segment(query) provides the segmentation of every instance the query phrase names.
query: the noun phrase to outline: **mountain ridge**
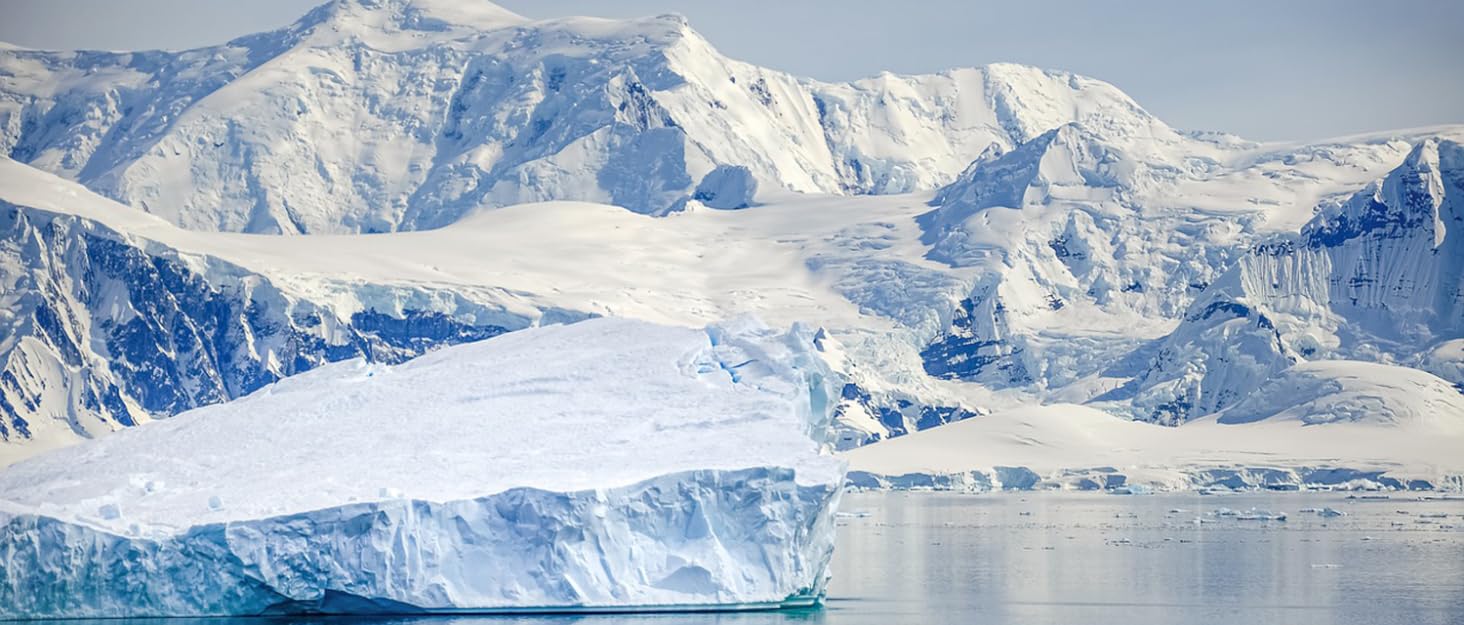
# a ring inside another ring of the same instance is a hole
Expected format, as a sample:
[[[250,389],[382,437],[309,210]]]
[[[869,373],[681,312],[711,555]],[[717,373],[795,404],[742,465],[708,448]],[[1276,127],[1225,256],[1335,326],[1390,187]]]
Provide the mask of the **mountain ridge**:
[[[1013,146],[1072,118],[1117,135],[1176,135],[1112,85],[1071,74],[1002,63],[913,77],[885,74],[849,83],[821,83],[725,58],[678,16],[615,20],[568,18],[532,21],[489,19],[487,28],[437,26],[423,31],[414,6],[453,11],[459,6],[403,2],[363,3],[350,0],[322,5],[291,26],[184,52],[78,53],[8,50],[0,54],[0,148],[13,158],[80,181],[94,190],[189,228],[274,233],[365,232],[438,227],[477,207],[556,199],[603,201],[654,214],[679,208],[707,174],[723,166],[743,167],[759,189],[850,194],[908,192],[942,185],[989,143]],[[332,120],[357,119],[353,129]]]

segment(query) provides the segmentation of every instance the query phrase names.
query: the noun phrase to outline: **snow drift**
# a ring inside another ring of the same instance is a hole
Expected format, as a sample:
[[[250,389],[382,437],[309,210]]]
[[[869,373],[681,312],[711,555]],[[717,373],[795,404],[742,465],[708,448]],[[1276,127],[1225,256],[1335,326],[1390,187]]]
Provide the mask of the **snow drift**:
[[[92,617],[500,610],[765,607],[815,602],[824,590],[843,463],[827,453],[832,388],[814,337],[802,328],[780,334],[748,321],[701,331],[602,318],[566,326],[532,329],[442,350],[398,366],[340,363],[287,379],[244,398],[31,459],[0,473],[0,617]]]

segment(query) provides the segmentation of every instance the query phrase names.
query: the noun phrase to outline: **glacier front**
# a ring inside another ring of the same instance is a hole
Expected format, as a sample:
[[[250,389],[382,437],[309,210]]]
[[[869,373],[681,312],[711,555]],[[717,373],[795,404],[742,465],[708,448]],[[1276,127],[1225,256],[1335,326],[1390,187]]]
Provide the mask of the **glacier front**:
[[[0,618],[180,616],[300,613],[381,613],[763,608],[816,603],[825,589],[844,463],[827,451],[835,385],[824,360],[822,335],[801,327],[778,333],[748,318],[698,331],[619,319],[595,319],[569,325],[535,328],[437,351],[398,366],[346,361],[280,381],[248,396],[32,458],[0,471]]]

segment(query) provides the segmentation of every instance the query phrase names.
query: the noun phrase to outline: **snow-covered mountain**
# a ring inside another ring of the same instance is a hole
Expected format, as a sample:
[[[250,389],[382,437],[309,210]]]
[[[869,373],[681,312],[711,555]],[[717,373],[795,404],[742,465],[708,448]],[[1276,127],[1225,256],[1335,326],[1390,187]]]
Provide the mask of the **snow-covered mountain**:
[[[1192,134],[1161,141],[1141,137],[1108,140],[1079,124],[1064,124],[1008,152],[988,151],[932,199],[935,210],[920,218],[930,258],[957,267],[978,269],[975,287],[959,306],[950,330],[924,350],[929,373],[1001,386],[1054,388],[1080,383],[1066,399],[1084,401],[1108,384],[1103,378],[1123,378],[1137,374],[1127,356],[1173,330],[1191,304],[1252,245],[1298,227],[1319,200],[1350,192],[1396,166],[1415,142],[1433,136],[1433,131],[1355,138],[1345,143],[1310,146],[1269,146]]]
[[[0,298],[4,303],[0,362],[0,441],[35,445],[29,452],[241,396],[275,380],[333,361],[359,357],[386,362],[402,361],[439,345],[478,340],[527,325],[529,320],[466,303],[461,295],[442,293],[428,286],[363,286],[321,304],[248,269],[210,255],[183,252],[72,212],[55,212],[15,203],[9,193],[0,203]],[[0,166],[7,190],[39,191],[50,176],[6,160]],[[145,226],[153,218],[137,213],[131,216]]]
[[[1020,405],[1068,402],[1167,426],[1229,414],[1277,379],[1307,379],[1307,389],[1344,388],[1348,372],[1316,361],[1368,361],[1464,386],[1464,304],[1460,304],[1460,126],[1386,132],[1313,143],[1261,144],[1224,134],[1173,130],[1109,84],[1015,64],[829,85],[725,59],[679,18],[527,20],[487,4],[410,0],[335,0],[284,29],[186,52],[0,52],[0,206],[5,213],[0,295],[8,304],[0,346],[4,449],[34,450],[230,398],[325,362],[359,356],[395,362],[444,345],[537,325],[613,315],[695,328],[748,312],[777,325],[811,323],[843,386],[836,421],[839,447],[853,447]],[[316,233],[308,238],[230,233]]]
[[[1133,380],[1135,417],[1162,422],[1176,422],[1228,408],[1288,367],[1307,360],[1355,359],[1426,368],[1460,386],[1457,345],[1464,334],[1464,161],[1464,146],[1454,140],[1429,138],[1417,144],[1398,168],[1341,202],[1328,205],[1296,235],[1265,241],[1243,256],[1196,300],[1173,333],[1165,339],[1144,373]]]
[[[738,189],[859,194],[920,191],[944,184],[988,145],[1007,149],[1063,122],[1080,121],[1108,134],[1166,136],[1173,133],[1110,84],[1068,74],[1006,64],[917,77],[886,75],[847,84],[820,83],[726,59],[677,15],[621,21],[581,18],[530,21],[480,0],[332,0],[287,28],[186,52],[53,52],[0,48],[0,149],[12,158],[83,183],[92,189],[190,229],[275,233],[377,232],[441,227],[479,206],[568,199],[604,202],[655,215],[677,209],[693,196],[710,206],[733,207],[748,203]]]

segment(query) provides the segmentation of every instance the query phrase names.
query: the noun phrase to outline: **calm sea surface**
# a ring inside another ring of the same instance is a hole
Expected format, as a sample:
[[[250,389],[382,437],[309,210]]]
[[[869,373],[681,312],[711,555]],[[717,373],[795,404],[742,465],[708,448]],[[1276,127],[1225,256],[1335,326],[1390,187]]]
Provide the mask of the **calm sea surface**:
[[[1464,624],[1464,500],[1420,500],[1412,495],[1394,495],[1387,499],[1348,499],[1342,494],[1174,495],[1135,496],[1052,494],[964,496],[926,493],[847,494],[843,502],[830,596],[823,609],[774,613],[624,615],[564,617],[501,617],[226,619],[147,620],[150,625],[279,625],[305,623],[324,625],[624,625],[807,623],[863,625],[934,624],[1121,625],[1243,623],[1407,625]],[[1241,519],[1253,508],[1288,515],[1285,522]],[[1329,507],[1347,514],[1329,519],[1301,509]],[[107,625],[142,625],[143,621],[112,621]]]

